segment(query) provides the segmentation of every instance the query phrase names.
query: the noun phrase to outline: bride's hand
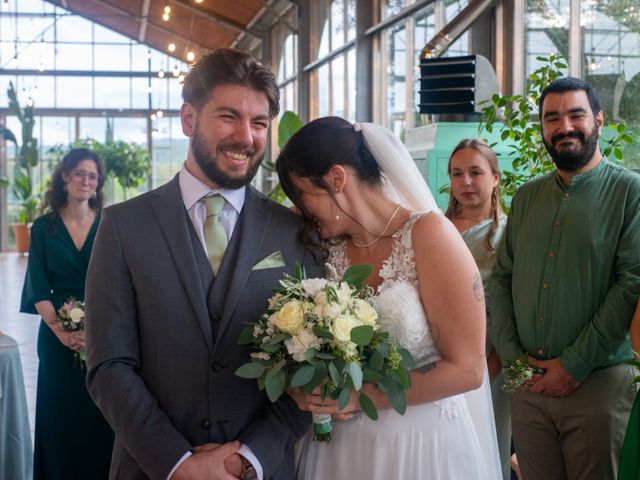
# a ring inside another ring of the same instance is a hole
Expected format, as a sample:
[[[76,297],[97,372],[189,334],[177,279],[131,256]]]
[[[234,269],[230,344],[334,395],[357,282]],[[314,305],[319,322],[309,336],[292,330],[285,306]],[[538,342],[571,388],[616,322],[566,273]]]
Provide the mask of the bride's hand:
[[[320,388],[316,388],[312,393],[307,395],[300,389],[292,389],[287,392],[301,410],[321,414],[331,414],[335,420],[347,420],[352,418],[354,412],[360,411],[359,400],[360,391],[350,390],[350,398],[346,406],[342,409],[339,408],[339,401],[328,397],[322,399],[321,396]],[[370,386],[366,383],[363,387],[363,392],[366,393]]]

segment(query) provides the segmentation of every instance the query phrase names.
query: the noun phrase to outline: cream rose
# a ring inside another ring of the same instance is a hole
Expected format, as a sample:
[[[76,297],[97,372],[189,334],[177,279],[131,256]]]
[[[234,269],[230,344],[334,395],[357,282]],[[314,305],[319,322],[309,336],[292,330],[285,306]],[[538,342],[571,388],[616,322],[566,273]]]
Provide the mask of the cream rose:
[[[338,342],[350,342],[351,340],[350,333],[351,335],[351,330],[355,327],[362,325],[362,323],[358,319],[351,315],[339,315],[333,322],[331,326],[330,330],[333,335]]]
[[[356,299],[354,303],[354,313],[355,317],[359,320],[365,325],[376,327],[377,313],[373,307],[369,303],[364,300],[360,299]]]
[[[277,312],[270,317],[270,319],[277,328],[286,333],[293,335],[295,335],[299,333],[304,324],[304,315],[302,303],[296,300],[288,302]]]
[[[85,313],[81,308],[77,307],[75,307],[69,312],[69,316],[72,322],[76,324],[80,323],[84,319],[85,315]]]
[[[319,349],[321,345],[319,338],[308,329],[303,329],[299,334],[292,337],[284,342],[288,352],[292,356],[295,361],[302,362],[305,360],[304,353],[311,348]]]

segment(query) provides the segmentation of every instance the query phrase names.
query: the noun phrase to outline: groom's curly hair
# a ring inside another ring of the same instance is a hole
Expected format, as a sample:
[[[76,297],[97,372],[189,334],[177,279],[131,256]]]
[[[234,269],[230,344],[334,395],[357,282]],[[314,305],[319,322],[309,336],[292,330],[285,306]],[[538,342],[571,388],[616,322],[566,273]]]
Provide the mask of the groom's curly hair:
[[[190,72],[186,75],[183,86],[182,95],[184,102],[189,103],[199,110],[206,104],[216,86],[225,85],[241,85],[249,87],[265,94],[269,104],[269,114],[272,119],[278,114],[280,95],[275,75],[269,68],[256,61],[252,56],[239,50],[228,48],[220,48],[202,57],[198,62],[194,64]]]

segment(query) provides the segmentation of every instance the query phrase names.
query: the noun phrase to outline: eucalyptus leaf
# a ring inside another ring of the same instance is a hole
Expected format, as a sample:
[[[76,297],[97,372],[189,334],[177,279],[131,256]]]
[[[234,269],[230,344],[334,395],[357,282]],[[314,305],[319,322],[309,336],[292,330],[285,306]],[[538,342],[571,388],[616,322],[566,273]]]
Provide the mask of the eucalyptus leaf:
[[[378,371],[382,371],[384,364],[384,357],[379,353],[381,352],[375,351],[371,356],[369,360],[369,365],[371,369]]]
[[[252,379],[260,377],[266,370],[266,366],[263,364],[255,362],[251,362],[241,366],[235,371],[235,375],[242,378],[248,379]]]
[[[284,393],[286,384],[286,376],[284,371],[280,369],[275,374],[271,375],[267,374],[265,378],[265,384],[267,395],[271,402],[275,403],[282,394]]]
[[[355,362],[348,363],[347,369],[348,373],[352,380],[354,388],[359,391],[362,388],[363,374],[361,367]]]
[[[316,336],[326,338],[333,339],[334,337],[332,333],[327,329],[316,326],[313,327],[313,332]]]
[[[362,411],[371,419],[375,421],[378,420],[378,412],[372,400],[368,396],[363,393],[360,393],[359,400],[359,404]]]
[[[280,345],[274,344],[272,344],[268,342],[264,343],[260,343],[260,349],[268,353],[274,353],[281,349]]]
[[[336,366],[333,362],[329,362],[328,367],[329,375],[331,379],[331,380],[335,385],[339,385],[341,380],[340,375]]]
[[[358,287],[362,285],[368,278],[373,270],[372,265],[367,264],[351,265],[344,273],[342,281],[352,286]]]
[[[303,387],[303,389],[306,394],[310,394],[313,390],[325,380],[327,373],[327,368],[324,362],[320,362],[315,365],[315,372],[313,378],[310,383]]]
[[[352,328],[350,333],[350,337],[352,342],[359,346],[365,346],[369,344],[373,336],[374,331],[372,326],[368,325],[362,325]]]
[[[269,341],[269,343],[274,345],[277,344],[290,337],[290,335],[281,332],[273,336]]]
[[[384,377],[380,372],[370,369],[372,368],[364,367],[363,370],[363,381],[375,383],[381,382]]]
[[[347,405],[350,399],[350,394],[351,390],[347,388],[343,388],[340,392],[338,405],[339,410],[343,410]]]
[[[312,365],[305,365],[298,369],[289,382],[292,388],[298,388],[303,387],[312,381],[315,374],[315,367]]]
[[[387,395],[390,402],[393,408],[399,413],[403,415],[405,413],[407,405],[406,395],[406,391],[402,388],[395,382],[392,381],[387,383]]]

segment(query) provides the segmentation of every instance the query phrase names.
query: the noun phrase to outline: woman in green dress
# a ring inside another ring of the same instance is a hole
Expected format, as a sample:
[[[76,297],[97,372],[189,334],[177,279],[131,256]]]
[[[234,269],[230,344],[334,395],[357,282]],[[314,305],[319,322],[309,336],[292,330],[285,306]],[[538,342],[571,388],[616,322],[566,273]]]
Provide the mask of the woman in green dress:
[[[46,214],[36,219],[32,227],[28,265],[21,301],[21,312],[39,314],[41,318],[37,345],[39,361],[37,391],[34,460],[34,479],[58,479],[63,480],[86,479],[107,479],[114,436],[99,410],[89,396],[85,386],[85,369],[74,361],[74,353],[84,349],[84,332],[67,332],[62,330],[57,321],[57,309],[70,297],[83,301],[85,277],[100,216],[104,171],[101,161],[91,150],[75,148],[64,157],[53,173],[50,187],[45,197]]]
[[[501,174],[495,152],[485,143],[476,139],[464,139],[455,147],[449,159],[448,170],[451,183],[449,204],[446,215],[457,228],[471,252],[476,262],[482,278],[486,298],[488,294],[488,282],[495,260],[495,253],[502,236],[506,222],[506,216],[501,209],[499,183]],[[500,361],[494,348],[487,339],[487,359],[500,457],[504,479],[511,479],[510,455],[511,451],[510,407],[508,395],[501,389],[503,378]]]
[[[618,480],[640,480],[640,392],[638,392],[630,415],[624,441],[619,465]],[[640,361],[640,327],[640,302],[631,322],[630,333],[631,344],[636,355],[636,359]]]

